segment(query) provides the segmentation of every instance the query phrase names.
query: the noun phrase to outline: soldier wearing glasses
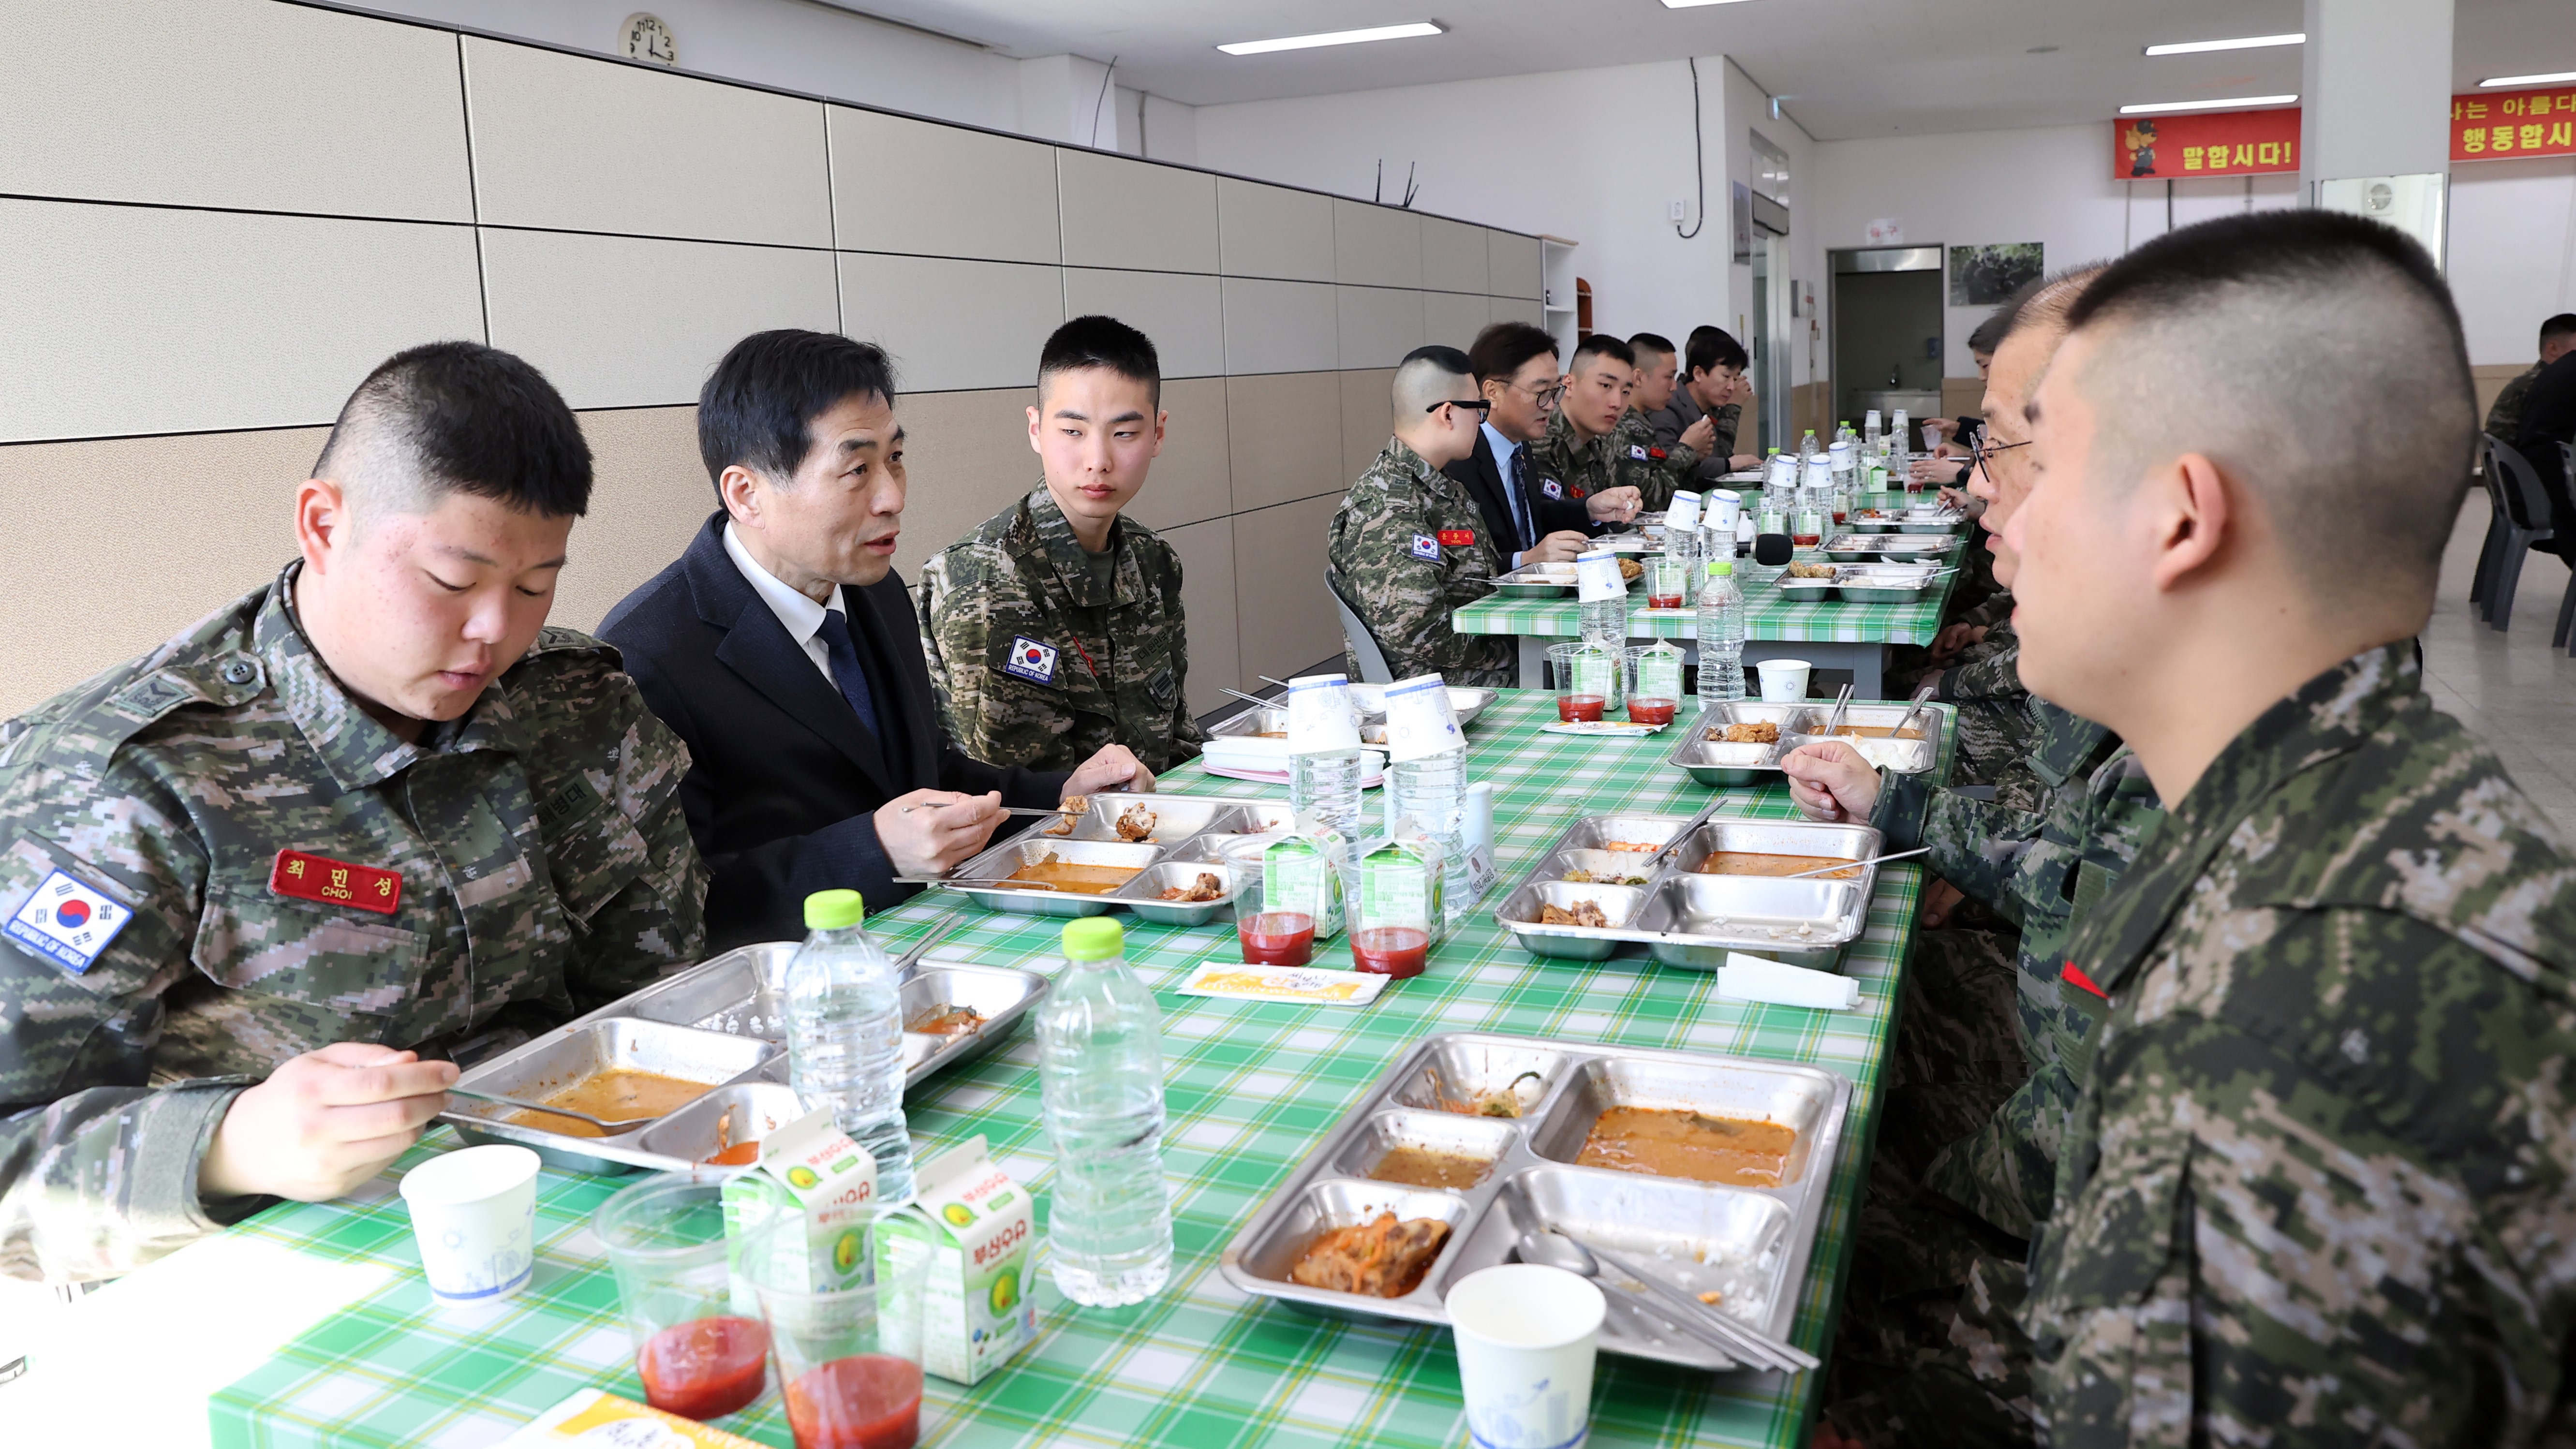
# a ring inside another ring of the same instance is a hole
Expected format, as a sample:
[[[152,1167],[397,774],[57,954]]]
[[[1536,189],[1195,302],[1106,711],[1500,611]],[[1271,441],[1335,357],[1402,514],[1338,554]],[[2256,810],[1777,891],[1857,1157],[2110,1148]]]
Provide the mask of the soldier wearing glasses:
[[[1440,469],[1472,455],[1489,402],[1478,397],[1468,357],[1453,347],[1430,346],[1409,354],[1393,378],[1394,437],[1346,495],[1330,526],[1327,581],[1368,627],[1397,679],[1437,671],[1452,685],[1507,686],[1517,679],[1516,645],[1509,636],[1458,634],[1450,626],[1451,611],[1487,595],[1492,577],[1506,570],[1512,541],[1496,538],[1465,487]],[[1357,661],[1346,664],[1357,678]]]

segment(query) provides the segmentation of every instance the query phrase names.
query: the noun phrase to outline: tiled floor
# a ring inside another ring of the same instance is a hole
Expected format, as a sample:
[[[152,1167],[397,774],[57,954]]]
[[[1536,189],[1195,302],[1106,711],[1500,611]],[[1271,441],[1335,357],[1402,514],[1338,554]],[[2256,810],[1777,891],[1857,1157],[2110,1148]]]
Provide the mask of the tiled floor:
[[[2549,646],[2549,638],[2570,569],[2555,556],[2537,552],[2528,555],[2507,632],[2501,634],[2471,616],[2467,595],[2489,515],[2485,494],[2472,491],[2447,549],[2436,610],[2423,635],[2428,689],[2438,705],[2488,740],[2517,782],[2555,820],[2564,838],[2576,842],[2576,658]]]

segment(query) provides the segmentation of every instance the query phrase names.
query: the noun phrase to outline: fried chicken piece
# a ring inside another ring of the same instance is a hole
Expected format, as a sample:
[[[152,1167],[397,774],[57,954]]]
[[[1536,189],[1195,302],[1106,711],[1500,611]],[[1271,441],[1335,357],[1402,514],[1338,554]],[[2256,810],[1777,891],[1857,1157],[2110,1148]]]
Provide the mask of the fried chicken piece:
[[[1158,818],[1157,813],[1140,802],[1127,807],[1115,820],[1115,829],[1120,839],[1131,842],[1143,842],[1150,839]]]
[[[1159,893],[1158,900],[1180,902],[1205,902],[1217,900],[1223,895],[1223,884],[1219,877],[1211,873],[1200,872],[1191,887],[1172,886]]]
[[[1816,579],[1830,579],[1835,577],[1835,566],[1829,563],[1816,563],[1794,562],[1787,567],[1788,576],[1795,578]]]
[[[1543,905],[1539,925],[1565,925],[1606,929],[1610,925],[1596,901],[1585,900],[1577,902],[1571,911],[1549,904]]]
[[[1644,569],[1641,563],[1634,559],[1623,556],[1617,560],[1623,581],[1632,581],[1642,576]]]
[[[974,1033],[985,1024],[986,1018],[973,1008],[940,1003],[905,1024],[904,1029],[913,1033],[940,1036],[959,1036]]]
[[[1779,739],[1779,729],[1777,723],[1765,721],[1728,724],[1725,728],[1721,737],[1725,743],[1777,743]]]
[[[1087,796],[1066,796],[1060,803],[1060,813],[1057,819],[1041,829],[1041,834],[1058,837],[1070,836],[1082,816],[1088,812],[1089,802]]]
[[[1450,1225],[1434,1218],[1400,1220],[1390,1211],[1382,1211],[1375,1221],[1359,1226],[1328,1230],[1319,1236],[1290,1271],[1291,1280],[1301,1285],[1384,1298],[1399,1297],[1416,1287],[1450,1234]]]

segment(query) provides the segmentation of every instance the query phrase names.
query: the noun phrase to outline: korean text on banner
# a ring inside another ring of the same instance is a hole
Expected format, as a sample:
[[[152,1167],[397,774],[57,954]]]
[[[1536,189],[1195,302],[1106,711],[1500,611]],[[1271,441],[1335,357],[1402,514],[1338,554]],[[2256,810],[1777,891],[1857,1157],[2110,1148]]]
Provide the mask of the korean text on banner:
[[[2576,155],[2576,86],[2513,92],[2485,92],[2453,96],[2450,117],[2450,158],[2453,162]]]
[[[2112,126],[2114,179],[2126,180],[2249,175],[2297,171],[2301,110],[2294,108],[2115,119]]]

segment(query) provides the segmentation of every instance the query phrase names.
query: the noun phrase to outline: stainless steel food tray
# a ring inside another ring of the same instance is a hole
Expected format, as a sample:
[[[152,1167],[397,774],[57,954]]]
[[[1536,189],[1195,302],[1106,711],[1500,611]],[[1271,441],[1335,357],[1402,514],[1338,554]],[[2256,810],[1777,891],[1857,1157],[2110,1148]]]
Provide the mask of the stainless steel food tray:
[[[1819,550],[1837,562],[1858,562],[1878,557],[1898,561],[1917,561],[1929,555],[1945,554],[1955,549],[1961,541],[1952,534],[1848,533],[1827,538]]]
[[[1495,593],[1509,597],[1559,597],[1575,595],[1578,585],[1573,568],[1569,565],[1530,565],[1495,576],[1491,582]]]
[[[1722,1293],[1720,1306],[1775,1337],[1787,1338],[1796,1316],[1852,1091],[1849,1079],[1823,1068],[1715,1054],[1475,1033],[1444,1033],[1416,1041],[1257,1210],[1222,1252],[1223,1276],[1246,1293],[1337,1316],[1445,1325],[1445,1292],[1464,1275],[1513,1259],[1521,1232],[1538,1226],[1623,1253],[1688,1291]],[[1778,1121],[1798,1134],[1782,1183],[1776,1188],[1737,1187],[1573,1165],[1599,1112],[1615,1105],[1694,1110],[1724,1117]],[[1392,1300],[1310,1287],[1290,1281],[1289,1270],[1321,1231],[1372,1221],[1380,1210],[1448,1221],[1452,1232],[1415,1290]],[[1704,1370],[1734,1369],[1730,1359],[1634,1310],[1639,1293],[1604,1284],[1611,1307],[1600,1341],[1606,1351]],[[1476,1186],[1459,1190],[1420,1188],[1368,1179],[1366,1172],[1388,1148],[1402,1144],[1494,1155],[1494,1167]],[[1538,1085],[1520,1088],[1518,1121],[1441,1111],[1431,1080],[1455,1101],[1509,1086],[1534,1071]]]
[[[1727,787],[1760,784],[1779,773],[1779,758],[1801,743],[1814,742],[1831,715],[1830,705],[1810,703],[1778,703],[1746,700],[1708,705],[1676,743],[1665,762],[1704,786]],[[1938,757],[1941,705],[1927,706],[1920,741],[1881,741],[1863,752],[1896,773],[1921,774],[1931,769]],[[1846,726],[1894,728],[1913,710],[1906,703],[1851,704],[1846,713]],[[1773,744],[1732,744],[1708,738],[1711,733],[1731,723],[1769,722],[1779,728],[1781,739]]]
[[[739,947],[655,983],[463,1072],[459,1085],[536,1101],[601,1065],[630,1064],[710,1083],[710,1093],[642,1128],[605,1138],[576,1137],[502,1120],[517,1110],[461,1098],[442,1117],[471,1142],[508,1142],[533,1147],[549,1164],[581,1172],[690,1171],[712,1153],[717,1113],[724,1102],[773,1117],[792,1106],[780,984],[799,943],[778,942]],[[932,1075],[995,1050],[1050,987],[1045,976],[1015,968],[932,960],[906,962],[901,975],[902,1012],[908,1024],[941,1004],[972,1007],[986,1018],[981,1028],[961,1036],[903,1033],[907,1092]],[[687,1150],[703,1137],[706,1151]]]
[[[1830,970],[1865,927],[1877,867],[1861,866],[1853,879],[1700,875],[1696,868],[1715,850],[1757,851],[1862,861],[1880,853],[1881,833],[1870,826],[1793,821],[1718,819],[1705,822],[1664,857],[1643,886],[1567,882],[1563,876],[1576,866],[1598,873],[1599,851],[1607,841],[1661,845],[1688,824],[1691,817],[1617,814],[1586,817],[1573,823],[1497,909],[1495,919],[1523,948],[1543,957],[1596,961],[1638,947],[1663,964],[1713,970],[1731,953],[1753,954],[1809,969]],[[1612,924],[1602,927],[1539,924],[1544,904],[1570,910],[1579,900],[1595,903]]]
[[[1084,918],[1122,908],[1149,919],[1196,925],[1231,912],[1233,882],[1217,910],[1171,912],[1134,889],[1168,863],[1218,860],[1221,846],[1239,837],[1277,832],[1293,826],[1293,815],[1285,805],[1225,797],[1151,793],[1103,792],[1088,796],[1088,808],[1063,835],[1064,817],[1041,817],[967,861],[934,888],[973,899],[987,910],[1019,914]],[[1059,893],[1003,883],[1024,862],[1040,860],[1051,850],[1063,861],[1134,867],[1140,874],[1105,894]],[[1119,836],[1115,823],[1132,805],[1141,805],[1155,813],[1154,827],[1144,842],[1130,842]]]

